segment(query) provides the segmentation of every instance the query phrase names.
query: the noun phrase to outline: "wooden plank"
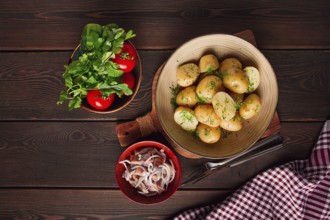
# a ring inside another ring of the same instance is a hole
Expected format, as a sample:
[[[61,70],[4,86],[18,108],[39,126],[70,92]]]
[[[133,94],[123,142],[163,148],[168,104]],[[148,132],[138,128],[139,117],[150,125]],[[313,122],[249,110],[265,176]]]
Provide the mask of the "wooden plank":
[[[264,55],[268,58],[275,72],[277,78],[279,90],[278,110],[281,120],[290,121],[325,120],[330,118],[330,76],[329,72],[330,66],[329,59],[330,55],[330,51],[263,51]]]
[[[170,55],[173,51],[139,51],[141,56],[143,73],[142,81],[140,89],[137,95],[130,105],[118,112],[111,114],[97,114],[88,112],[82,109],[76,110],[69,112],[66,103],[60,106],[56,105],[61,90],[65,88],[62,76],[64,69],[63,65],[66,63],[70,53],[66,52],[16,53],[0,53],[0,69],[2,70],[0,74],[0,120],[105,120],[109,121],[116,120],[130,120],[144,115],[151,110],[151,95],[152,79],[157,69]],[[323,121],[330,117],[330,76],[328,72],[330,65],[328,58],[330,54],[329,50],[321,51],[302,51],[298,50],[288,51],[282,51],[267,50],[262,51],[269,60],[274,69],[278,80],[279,92],[278,112],[281,120],[286,121],[316,120]],[[293,105],[293,107],[287,107],[288,104]]]
[[[287,1],[283,0],[262,2],[256,1],[219,1],[215,0],[209,1],[151,1],[147,3],[142,0],[135,1],[128,4],[124,1],[97,1],[86,1],[82,2],[77,0],[67,1],[62,0],[53,2],[17,0],[13,1],[0,1],[0,20],[2,33],[0,37],[0,50],[72,50],[78,43],[83,26],[88,23],[98,23],[102,24],[115,23],[126,29],[132,29],[136,31],[137,36],[133,41],[139,49],[174,49],[186,41],[194,37],[211,33],[228,33],[232,34],[247,29],[254,30],[259,47],[263,49],[270,49],[279,48],[283,49],[324,48],[330,48],[329,29],[330,16],[329,12],[330,8],[328,0],[319,0],[316,5],[313,1]]]
[[[117,187],[114,175],[115,165],[118,157],[124,149],[119,145],[114,128],[117,123],[107,122],[0,122],[0,186],[5,187],[109,187],[113,188]],[[323,125],[323,122],[289,123],[282,122],[281,133],[285,140],[285,147],[279,151],[231,169],[226,169],[194,185],[188,185],[183,188],[210,188],[225,189],[234,188],[242,184],[264,169],[290,160],[307,158]],[[182,166],[184,178],[199,165],[206,161],[205,159],[189,159],[179,156]],[[140,140],[156,140],[169,145],[160,134],[156,134]]]
[[[189,208],[202,206],[219,202],[223,200],[225,196],[229,195],[232,191],[178,191],[168,200],[160,204],[152,205],[142,205],[131,201],[118,190],[86,190],[82,189],[66,190],[38,189],[40,190],[28,189],[0,189],[0,218],[3,219],[61,219],[120,219],[168,219]]]
[[[124,109],[112,114],[97,114],[89,112],[83,109],[69,111],[66,103],[58,106],[56,103],[59,98],[60,91],[65,89],[64,80],[62,76],[64,69],[64,65],[72,53],[60,52],[49,53],[45,52],[37,53],[1,53],[0,58],[2,61],[0,65],[2,71],[0,74],[1,79],[0,84],[0,120],[78,120],[82,119],[97,120],[123,120],[131,119],[144,114],[151,109],[151,90],[152,78],[158,67],[169,56],[169,52],[158,53],[146,52],[141,51],[142,69],[143,73],[141,85],[138,93],[134,100]]]

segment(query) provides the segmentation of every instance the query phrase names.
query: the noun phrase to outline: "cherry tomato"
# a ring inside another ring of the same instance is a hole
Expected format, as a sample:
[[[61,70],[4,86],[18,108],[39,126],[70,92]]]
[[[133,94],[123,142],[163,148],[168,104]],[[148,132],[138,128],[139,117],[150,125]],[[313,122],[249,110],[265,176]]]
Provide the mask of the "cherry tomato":
[[[87,100],[90,105],[94,108],[98,110],[104,110],[111,106],[112,102],[113,103],[115,96],[115,94],[111,94],[108,98],[104,99],[100,90],[89,90],[87,94]]]
[[[132,90],[134,88],[135,82],[135,78],[132,72],[126,72],[128,73],[124,73],[122,76],[122,83],[127,84],[130,89]]]
[[[127,41],[125,41],[122,49],[119,53],[115,55],[115,57],[112,61],[116,62],[119,66],[119,69],[123,71],[125,73],[132,71],[136,65],[137,53],[135,49],[132,44]]]

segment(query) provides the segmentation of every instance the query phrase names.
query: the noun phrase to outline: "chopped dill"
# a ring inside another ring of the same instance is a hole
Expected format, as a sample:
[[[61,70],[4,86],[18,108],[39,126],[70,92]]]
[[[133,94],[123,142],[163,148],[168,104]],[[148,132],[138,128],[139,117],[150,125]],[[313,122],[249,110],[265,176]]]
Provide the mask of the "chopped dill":
[[[216,86],[216,82],[212,81],[210,83],[209,89],[210,87],[210,90],[214,90]]]
[[[202,104],[206,103],[206,100],[203,99],[197,95],[196,96],[197,103]]]
[[[198,138],[199,136],[199,132],[197,128],[193,133],[194,136]]]
[[[227,70],[221,73],[223,74],[220,74],[220,78],[223,80],[225,77],[229,76],[229,72],[228,74]]]
[[[249,81],[248,88],[248,92],[251,92],[254,88],[254,82]]]
[[[176,101],[176,100],[173,96],[170,101],[170,103],[173,108],[177,108],[179,106]]]
[[[209,128],[205,128],[207,129],[204,129],[204,134],[205,136],[209,136],[211,132]]]
[[[194,119],[193,115],[189,112],[185,111],[181,111],[180,113],[180,117],[182,118],[184,122],[188,122],[187,121],[191,123],[195,120]]]
[[[180,92],[181,88],[179,85],[174,86],[173,83],[171,87],[169,87],[171,91],[171,94],[175,96]]]
[[[176,97],[179,92],[180,92],[181,88],[179,85],[174,86],[173,83],[171,87],[169,87],[171,91],[171,93],[173,96],[170,101],[170,103],[174,109],[175,108],[179,106],[178,105],[176,102]]]
[[[207,74],[211,74],[217,70],[217,68],[211,67],[209,67],[206,72]]]
[[[235,107],[236,110],[240,109],[241,105],[242,107],[243,101],[239,102],[236,102],[234,107]]]

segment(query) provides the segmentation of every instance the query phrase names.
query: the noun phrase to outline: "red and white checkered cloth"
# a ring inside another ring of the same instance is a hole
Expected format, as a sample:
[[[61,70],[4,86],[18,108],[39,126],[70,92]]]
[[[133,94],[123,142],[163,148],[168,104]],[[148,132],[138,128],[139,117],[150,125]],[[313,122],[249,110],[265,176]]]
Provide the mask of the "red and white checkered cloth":
[[[222,219],[220,220],[235,219],[243,220],[252,219],[313,219],[330,219],[330,119],[325,124],[314,149],[309,159],[293,161],[277,167],[268,170],[258,175],[234,193],[221,203],[200,208],[188,210],[175,217],[176,220],[205,219]]]

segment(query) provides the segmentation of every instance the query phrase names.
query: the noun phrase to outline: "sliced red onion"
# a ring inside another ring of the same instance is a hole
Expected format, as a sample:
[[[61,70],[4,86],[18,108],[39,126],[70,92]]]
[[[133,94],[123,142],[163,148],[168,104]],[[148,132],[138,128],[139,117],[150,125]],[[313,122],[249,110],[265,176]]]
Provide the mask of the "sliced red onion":
[[[175,171],[173,162],[169,158],[168,161],[163,149],[159,150],[155,148],[150,147],[148,148],[134,152],[133,158],[138,158],[138,161],[135,160],[134,163],[129,160],[124,160],[119,162],[124,165],[125,169],[123,176],[132,186],[138,189],[138,193],[148,196],[150,196],[162,193],[175,178]],[[159,160],[155,163],[154,159],[162,157],[163,163],[159,165]],[[137,171],[138,168],[141,168],[141,170]]]

